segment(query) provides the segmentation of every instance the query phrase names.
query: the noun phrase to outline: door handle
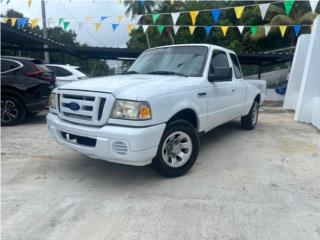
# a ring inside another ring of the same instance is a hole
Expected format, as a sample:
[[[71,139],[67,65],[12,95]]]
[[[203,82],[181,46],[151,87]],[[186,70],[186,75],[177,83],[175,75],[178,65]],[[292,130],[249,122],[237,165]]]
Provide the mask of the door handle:
[[[201,92],[197,94],[200,98],[201,97],[206,96],[206,92]]]
[[[232,92],[236,92],[236,89],[232,89]]]

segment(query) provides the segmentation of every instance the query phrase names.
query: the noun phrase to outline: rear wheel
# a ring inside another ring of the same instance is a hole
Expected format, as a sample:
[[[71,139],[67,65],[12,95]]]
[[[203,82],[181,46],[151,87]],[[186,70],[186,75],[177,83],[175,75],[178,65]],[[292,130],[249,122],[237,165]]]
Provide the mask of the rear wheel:
[[[252,130],[254,129],[257,123],[258,119],[259,105],[257,101],[255,100],[251,108],[249,113],[246,116],[242,117],[241,118],[241,125],[243,129]]]
[[[3,95],[2,97],[1,95],[1,125],[4,126],[8,126],[15,125],[20,123],[24,120],[26,113],[25,107],[24,106],[22,102],[16,97],[7,95]]]
[[[199,145],[199,140],[197,132],[195,128],[191,124],[186,121],[182,120],[178,120],[174,122],[169,124],[165,130],[159,145],[157,154],[152,163],[153,168],[161,175],[167,177],[177,177],[182,175],[186,173],[193,165],[196,160],[198,155]]]

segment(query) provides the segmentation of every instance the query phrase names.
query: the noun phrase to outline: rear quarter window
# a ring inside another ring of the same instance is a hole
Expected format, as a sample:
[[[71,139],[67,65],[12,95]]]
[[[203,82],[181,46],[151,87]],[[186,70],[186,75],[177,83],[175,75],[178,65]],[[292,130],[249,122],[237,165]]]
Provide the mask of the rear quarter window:
[[[17,61],[9,60],[5,59],[1,59],[1,73],[7,73],[18,69],[22,67],[22,64]]]

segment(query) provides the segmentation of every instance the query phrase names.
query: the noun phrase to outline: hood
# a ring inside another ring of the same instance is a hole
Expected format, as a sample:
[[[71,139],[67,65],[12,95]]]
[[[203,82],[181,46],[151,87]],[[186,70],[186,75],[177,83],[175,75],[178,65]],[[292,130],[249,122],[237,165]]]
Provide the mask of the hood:
[[[63,85],[64,86],[57,88],[60,89],[81,90],[90,91],[95,91],[108,93],[112,93],[116,98],[136,100],[141,100],[145,99],[166,93],[177,91],[184,89],[193,88],[201,82],[201,78],[177,76],[150,75],[142,74],[135,74],[133,75],[118,75],[105,77],[93,78],[77,81]]]

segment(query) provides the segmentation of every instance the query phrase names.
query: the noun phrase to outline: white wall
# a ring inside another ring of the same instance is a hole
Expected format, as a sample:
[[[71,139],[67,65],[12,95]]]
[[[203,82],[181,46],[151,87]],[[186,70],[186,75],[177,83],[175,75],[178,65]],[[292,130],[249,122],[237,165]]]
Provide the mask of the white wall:
[[[307,49],[302,49],[307,52],[305,63],[302,76],[300,89],[297,100],[295,116],[295,120],[300,122],[311,123],[320,129],[320,15],[315,20],[311,35],[310,36],[309,45]],[[288,93],[288,99],[290,99],[292,93]],[[298,49],[298,53],[301,49]],[[296,73],[300,75],[300,72]]]
[[[310,34],[302,34],[298,39],[298,40],[294,57],[291,68],[291,71],[289,75],[288,83],[283,107],[286,109],[290,109],[295,110],[296,108],[299,93],[301,88],[301,84],[304,70],[305,69],[307,54],[307,50],[309,45],[310,39]]]

